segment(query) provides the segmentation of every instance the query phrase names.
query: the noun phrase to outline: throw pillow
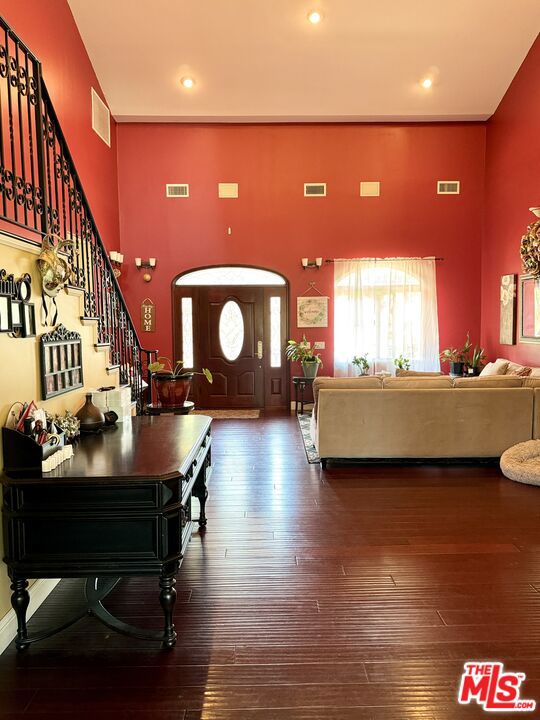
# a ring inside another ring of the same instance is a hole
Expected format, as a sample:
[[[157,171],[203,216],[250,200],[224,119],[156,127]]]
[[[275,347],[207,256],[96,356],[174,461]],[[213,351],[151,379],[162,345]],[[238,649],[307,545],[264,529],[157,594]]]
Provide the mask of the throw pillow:
[[[480,374],[480,376],[500,375],[504,375],[509,364],[508,360],[499,359],[494,362],[488,363],[483,369]]]
[[[505,374],[508,375],[513,375],[521,377],[525,377],[530,375],[531,371],[530,367],[509,361]],[[504,359],[498,359],[498,361],[506,362]]]

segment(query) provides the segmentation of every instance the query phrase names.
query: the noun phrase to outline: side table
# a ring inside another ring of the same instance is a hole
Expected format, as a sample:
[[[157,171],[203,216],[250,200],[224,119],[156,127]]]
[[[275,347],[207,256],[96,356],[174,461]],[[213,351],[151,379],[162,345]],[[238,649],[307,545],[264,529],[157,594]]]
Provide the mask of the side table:
[[[292,380],[295,390],[295,414],[298,414],[298,405],[300,401],[300,414],[304,413],[305,392],[306,386],[312,387],[315,378],[301,376],[294,376]]]

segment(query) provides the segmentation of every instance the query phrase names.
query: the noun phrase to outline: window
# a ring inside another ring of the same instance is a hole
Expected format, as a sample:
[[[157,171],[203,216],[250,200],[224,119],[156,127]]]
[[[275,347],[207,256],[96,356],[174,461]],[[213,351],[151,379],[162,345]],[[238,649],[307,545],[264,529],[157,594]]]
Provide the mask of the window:
[[[402,354],[411,361],[411,369],[431,371],[440,369],[437,310],[435,259],[378,260],[372,259],[335,262],[334,272],[335,298],[334,302],[335,324],[335,375],[353,375],[352,357],[367,354],[372,371],[393,370],[393,359]]]
[[[181,301],[182,333],[183,365],[188,369],[194,367],[193,330],[193,319],[192,298],[188,297],[183,297]]]
[[[281,368],[281,297],[277,296],[270,298],[270,367]]]
[[[210,285],[255,285],[260,286],[281,285],[285,285],[285,281],[283,277],[271,271],[253,268],[238,266],[226,266],[222,267],[212,267],[193,271],[181,276],[176,282],[177,286]]]

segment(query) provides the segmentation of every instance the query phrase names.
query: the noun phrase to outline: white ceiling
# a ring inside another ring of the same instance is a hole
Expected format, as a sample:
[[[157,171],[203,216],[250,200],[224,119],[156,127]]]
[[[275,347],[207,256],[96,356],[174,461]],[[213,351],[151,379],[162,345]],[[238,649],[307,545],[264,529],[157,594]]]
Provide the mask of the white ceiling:
[[[114,117],[120,121],[328,121],[485,119],[493,113],[540,30],[540,0],[68,0]],[[311,25],[306,18],[311,9],[321,10],[325,18],[318,26]],[[180,88],[180,78],[189,75],[197,80],[191,92]],[[436,82],[427,93],[418,82],[431,72]]]

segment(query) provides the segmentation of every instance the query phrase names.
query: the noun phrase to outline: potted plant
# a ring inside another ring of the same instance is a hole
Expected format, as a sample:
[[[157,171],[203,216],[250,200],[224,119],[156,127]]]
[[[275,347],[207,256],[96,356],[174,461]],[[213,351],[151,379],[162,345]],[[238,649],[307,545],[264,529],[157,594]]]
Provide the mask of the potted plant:
[[[356,368],[359,375],[367,375],[371,366],[367,360],[367,353],[363,356],[354,356],[351,362]]]
[[[466,340],[462,349],[453,348],[453,347],[443,350],[440,354],[440,358],[442,362],[448,362],[450,366],[450,374],[454,376],[459,376],[463,375],[464,365],[471,348],[469,333],[467,333]]]
[[[478,376],[485,364],[486,358],[484,351],[484,349],[476,345],[473,350],[470,358],[467,362],[468,374],[475,376]]]
[[[400,354],[397,358],[394,359],[394,365],[396,369],[405,370],[409,370],[410,368],[410,360],[407,358],[402,355],[404,354]]]
[[[289,340],[287,344],[286,353],[287,358],[291,361],[297,361],[301,363],[305,378],[316,378],[319,366],[323,364],[319,354],[313,353],[310,343],[304,335],[301,341]]]
[[[174,366],[168,357],[158,357],[157,361],[149,364],[148,369],[153,375],[154,386],[156,390],[157,400],[160,405],[165,408],[182,407],[189,395],[192,380],[194,375],[203,375],[209,383],[213,383],[213,377],[211,373],[207,368],[203,368],[202,372],[190,371],[185,371],[183,367],[183,360],[177,360]]]

